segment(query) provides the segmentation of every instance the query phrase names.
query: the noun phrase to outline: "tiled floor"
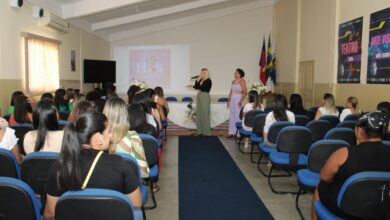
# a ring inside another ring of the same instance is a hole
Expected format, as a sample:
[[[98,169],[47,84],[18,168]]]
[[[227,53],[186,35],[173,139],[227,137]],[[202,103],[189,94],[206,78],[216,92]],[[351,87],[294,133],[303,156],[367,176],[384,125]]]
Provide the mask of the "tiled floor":
[[[246,177],[258,195],[274,217],[276,219],[300,219],[295,207],[295,195],[278,195],[271,192],[268,185],[267,178],[263,177],[258,171],[256,165],[250,162],[249,155],[241,154],[234,143],[233,139],[219,138]],[[163,158],[163,168],[160,177],[159,185],[161,189],[156,195],[158,206],[155,210],[147,210],[146,214],[148,220],[178,220],[178,203],[179,205],[178,196],[178,136],[169,136],[169,138],[164,149]],[[294,174],[292,177],[286,178],[274,178],[273,183],[276,188],[284,190],[297,191],[297,184],[296,177]],[[300,206],[306,219],[310,219],[311,193],[301,196],[300,201]],[[267,169],[266,165],[264,168]]]

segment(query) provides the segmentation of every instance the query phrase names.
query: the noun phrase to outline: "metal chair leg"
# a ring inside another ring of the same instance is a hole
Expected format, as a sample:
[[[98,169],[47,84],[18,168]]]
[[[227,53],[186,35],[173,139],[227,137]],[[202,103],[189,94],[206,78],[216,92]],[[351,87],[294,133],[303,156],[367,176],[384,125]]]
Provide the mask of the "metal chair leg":
[[[251,163],[255,163],[257,162],[253,159],[253,155],[256,154],[260,154],[260,152],[254,152],[254,148],[255,144],[259,144],[258,143],[252,142],[251,147],[250,158],[251,156]]]
[[[301,218],[301,220],[305,220],[305,219],[300,209],[299,204],[299,198],[301,194],[301,193],[303,190],[300,186],[299,189],[296,195],[296,198],[295,203],[296,209],[298,212]]]
[[[152,198],[153,205],[151,206],[144,207],[145,210],[149,210],[154,209],[157,207],[157,203],[155,197],[153,189],[153,182],[151,182],[150,185],[150,190]]]
[[[268,175],[268,183],[272,192],[276,194],[297,194],[297,192],[295,192],[281,191],[275,190],[275,189],[272,185],[271,181],[271,177],[283,177],[281,176],[273,176],[271,175],[273,170],[275,166],[273,165],[272,165]],[[290,174],[291,177],[291,173],[289,171],[285,170],[286,171]]]

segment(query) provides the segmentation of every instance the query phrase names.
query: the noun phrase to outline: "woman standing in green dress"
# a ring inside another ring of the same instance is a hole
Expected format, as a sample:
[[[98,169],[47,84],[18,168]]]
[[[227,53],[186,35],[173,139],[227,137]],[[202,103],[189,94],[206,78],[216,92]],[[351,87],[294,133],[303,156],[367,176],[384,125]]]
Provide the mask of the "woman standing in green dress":
[[[210,97],[209,93],[212,86],[212,82],[210,78],[209,77],[209,72],[206,68],[202,68],[201,71],[199,78],[195,83],[193,87],[194,89],[199,90],[199,91],[197,95],[196,110],[196,117],[197,131],[198,135],[204,135],[209,136],[211,135],[210,116]]]

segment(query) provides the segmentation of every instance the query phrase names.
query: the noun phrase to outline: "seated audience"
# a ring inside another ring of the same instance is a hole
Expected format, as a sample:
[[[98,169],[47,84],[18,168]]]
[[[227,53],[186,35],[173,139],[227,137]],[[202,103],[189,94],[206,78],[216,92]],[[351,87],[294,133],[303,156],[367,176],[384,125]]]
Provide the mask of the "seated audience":
[[[274,99],[274,103],[273,110],[267,114],[263,131],[263,138],[265,143],[269,146],[273,145],[272,144],[268,142],[267,137],[268,132],[272,124],[277,121],[289,121],[293,123],[295,123],[295,117],[293,112],[287,110],[287,100],[285,96],[280,94],[277,94]]]
[[[33,112],[33,130],[26,133],[23,144],[26,154],[33,152],[41,151],[60,152],[63,138],[63,131],[59,129],[58,118],[58,114],[57,109],[53,101],[47,99],[43,99],[37,103],[36,107]]]
[[[137,161],[141,171],[141,177],[145,178],[149,177],[149,167],[146,158],[142,142],[136,131],[129,130],[129,119],[126,104],[121,98],[117,97],[111,97],[106,103],[103,112],[108,120],[109,129],[111,134],[110,151],[112,152],[129,154],[134,157]]]
[[[68,122],[70,123],[74,123],[79,115],[89,111],[96,111],[96,109],[91,102],[90,102],[83,100],[82,101],[78,101],[75,105],[75,106],[70,113],[68,118]]]
[[[148,123],[147,122],[147,118],[144,109],[141,104],[133,104],[127,107],[127,109],[129,118],[129,130],[132,130],[137,132],[138,133],[148,134],[153,136],[157,138],[158,134],[157,135],[157,131],[154,126]]]
[[[107,153],[111,136],[109,129],[107,119],[102,113],[94,112],[88,112],[79,116],[76,122],[68,124],[64,132],[64,140],[60,156],[49,172],[47,186],[47,201],[44,213],[45,219],[54,218],[56,202],[61,195],[67,191],[74,190],[80,190],[86,188],[100,188],[114,190],[126,194],[132,203],[133,207],[138,208],[142,207],[142,198],[139,186],[140,185],[139,178],[136,173],[129,168],[129,163],[117,155]],[[87,174],[91,168],[91,165],[96,158],[98,164],[92,171],[92,178],[86,179]],[[135,219],[142,219],[142,215],[136,216]]]
[[[53,97],[52,93],[45,93],[41,95],[41,100],[46,99],[48,99],[54,101],[54,95]]]
[[[16,91],[12,93],[10,104],[8,111],[8,113],[6,114],[10,115],[14,113],[14,108],[15,104],[14,104],[16,100],[16,97],[20,95],[24,95],[22,91]]]
[[[10,126],[13,126],[17,124],[21,124],[32,123],[32,108],[31,99],[28,99],[28,97],[24,95],[19,95],[15,97],[14,107],[14,111],[9,120]]]
[[[66,91],[67,100],[71,103],[73,102],[71,102],[73,99],[75,94],[74,89],[70,88],[69,87]]]
[[[329,158],[321,170],[320,176],[321,180],[313,196],[312,215],[312,219],[317,219],[314,207],[314,203],[319,199],[324,206],[330,211],[339,216],[348,219],[352,217],[345,214],[337,205],[337,198],[341,187],[346,180],[355,173],[367,171],[379,171],[390,172],[390,147],[382,143],[385,128],[387,127],[387,120],[383,113],[373,112],[362,116],[358,119],[355,131],[358,145],[349,148],[347,147],[342,148],[334,152]]]
[[[128,98],[128,103],[129,105],[133,103],[133,101],[132,100],[135,95],[141,90],[140,87],[139,87],[135,85],[131,85],[128,90],[127,92]]]
[[[377,106],[377,111],[384,113],[385,117],[386,115],[387,120],[390,120],[390,102],[384,101],[386,102],[380,102]],[[388,123],[388,126],[384,139],[390,141],[390,123]]]
[[[102,98],[102,93],[98,90],[93,90],[95,91],[91,91],[86,94],[86,100],[92,103],[95,108],[100,112],[102,112],[104,107],[105,102]]]
[[[335,105],[335,100],[333,95],[329,93],[325,93],[323,99],[323,106],[318,109],[315,116],[315,120],[317,120],[321,117],[327,115],[332,115],[338,117],[339,115],[339,113]]]
[[[54,100],[55,104],[57,108],[60,113],[69,113],[71,110],[70,104],[68,102],[68,98],[65,90],[63,89],[58,89],[55,91]]]
[[[155,102],[157,103],[157,107],[160,113],[160,115],[165,117],[165,119],[166,119],[169,112],[169,106],[164,95],[164,91],[163,91],[162,87],[156,87],[154,88],[155,96]]]
[[[143,107],[144,111],[146,114],[147,123],[153,125],[157,131],[160,131],[161,127],[161,123],[158,112],[154,111],[150,104],[149,100],[149,96],[145,91],[143,92],[138,93],[133,97],[132,102],[132,104],[136,104],[135,103],[139,104]]]
[[[291,94],[290,99],[290,104],[289,111],[293,112],[296,115],[307,115],[307,111],[305,109],[303,105],[303,101],[301,95],[297,94]]]
[[[18,138],[15,135],[15,130],[14,130],[11,128],[9,128],[9,124],[8,123],[4,118],[0,118],[0,148],[2,148],[11,151],[13,155],[14,155],[18,162],[20,164],[22,160],[19,149],[17,145]]]
[[[340,121],[344,121],[345,117],[352,114],[361,114],[361,110],[358,107],[358,99],[355,97],[349,97],[346,102],[346,108],[341,112],[340,117]]]
[[[107,100],[112,97],[118,97],[118,95],[116,93],[116,86],[112,85],[108,85],[106,88],[105,95],[105,99]]]
[[[243,108],[243,112],[242,125],[243,129],[248,130],[246,131],[251,131],[254,129],[250,127],[248,127],[246,126],[244,122],[246,113],[252,110],[259,110],[264,111],[264,108],[262,104],[261,103],[260,97],[257,92],[258,91],[252,90],[248,93],[248,101],[249,101]],[[249,140],[249,138],[245,138],[245,148],[248,148]]]

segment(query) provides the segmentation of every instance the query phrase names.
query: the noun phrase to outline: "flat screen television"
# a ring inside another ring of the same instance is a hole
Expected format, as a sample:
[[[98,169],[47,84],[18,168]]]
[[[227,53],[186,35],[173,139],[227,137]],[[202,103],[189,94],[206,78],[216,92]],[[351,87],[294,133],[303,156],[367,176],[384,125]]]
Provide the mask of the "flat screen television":
[[[84,83],[115,83],[116,79],[116,63],[115,61],[103,60],[96,60],[84,59]]]

